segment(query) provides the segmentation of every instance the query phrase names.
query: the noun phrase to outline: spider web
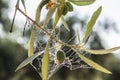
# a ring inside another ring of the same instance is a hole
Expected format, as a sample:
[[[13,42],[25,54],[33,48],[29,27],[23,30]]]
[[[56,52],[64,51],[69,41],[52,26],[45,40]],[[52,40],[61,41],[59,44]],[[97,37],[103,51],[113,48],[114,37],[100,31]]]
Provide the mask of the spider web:
[[[57,45],[58,47],[58,42],[57,42],[53,39],[51,37],[50,52],[49,67],[49,77],[50,77],[55,73],[62,67],[65,66],[69,68],[71,70],[73,70],[81,68],[92,68],[89,66],[81,60],[77,54],[69,47],[67,47],[63,45],[61,45],[58,49]],[[46,49],[45,48],[45,47],[48,39],[46,38],[48,37],[47,34],[41,31],[37,31],[39,30],[35,31],[35,45],[34,49],[35,47],[35,52],[40,52]],[[58,50],[63,50],[65,53],[66,57],[63,63],[59,63],[59,61],[56,65],[55,61],[56,57],[56,54]],[[36,59],[38,63],[37,68],[35,65],[36,69],[40,72],[38,73],[41,73],[42,60],[43,54],[41,55],[37,58]],[[60,40],[60,34],[61,36],[60,31],[61,30],[59,27],[56,34],[56,29],[55,32],[54,31],[53,36]],[[74,39],[75,37],[76,39],[76,35],[72,36],[66,43],[68,43]],[[78,49],[78,51],[84,55],[84,56],[88,54],[87,53],[82,51]],[[52,29],[48,29],[48,32],[52,31],[50,30]]]

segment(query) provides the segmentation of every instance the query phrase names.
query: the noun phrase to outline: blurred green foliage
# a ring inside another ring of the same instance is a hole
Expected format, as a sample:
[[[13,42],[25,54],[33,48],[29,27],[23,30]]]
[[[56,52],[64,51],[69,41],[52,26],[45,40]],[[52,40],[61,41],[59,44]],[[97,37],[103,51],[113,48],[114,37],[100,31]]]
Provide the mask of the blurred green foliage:
[[[27,57],[26,51],[27,52],[21,45],[14,41],[10,39],[8,38],[10,37],[5,38],[5,35],[3,39],[0,35],[0,80],[7,80],[14,75],[14,72],[17,66],[21,61]],[[3,29],[3,31],[7,32],[9,31],[10,23],[9,19],[7,15],[8,15],[8,0],[0,0],[0,24],[2,25]],[[0,34],[2,35],[1,31]]]
[[[0,80],[7,80],[4,78],[8,78],[12,76],[13,76],[14,73],[17,66],[21,61],[27,57],[26,50],[19,44],[15,42],[10,41],[12,40],[6,39],[1,39],[0,37]]]
[[[9,18],[8,17],[8,6],[9,8],[8,4],[8,0],[0,0],[0,24],[4,25],[3,26],[4,31],[8,31],[9,30],[10,22]]]

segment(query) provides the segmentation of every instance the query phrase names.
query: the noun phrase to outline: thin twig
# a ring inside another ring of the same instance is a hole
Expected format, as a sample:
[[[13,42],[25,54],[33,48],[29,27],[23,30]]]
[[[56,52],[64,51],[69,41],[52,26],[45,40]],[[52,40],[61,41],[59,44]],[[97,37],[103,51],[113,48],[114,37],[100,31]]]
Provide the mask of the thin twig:
[[[23,37],[25,34],[25,29],[27,25],[27,19],[24,25],[23,33]]]
[[[11,33],[14,25],[14,23],[17,11],[17,9],[16,7],[14,14],[14,16],[12,22],[10,29],[10,31]],[[19,1],[21,0],[17,0],[16,6],[19,6]]]
[[[16,6],[16,9],[19,11],[27,18],[31,21],[32,21],[32,23],[38,27],[38,28],[42,30],[47,34],[50,36],[52,37],[50,38],[52,38],[57,42],[58,42],[63,45],[66,46],[73,48],[77,48],[81,49],[82,48],[79,44],[79,46],[75,45],[71,45],[63,42],[59,40],[53,36],[52,35],[51,33],[50,33],[39,25],[39,24],[27,15],[18,7],[20,6]]]
[[[81,45],[77,46],[79,45],[71,45],[63,42],[57,39],[56,37],[52,36],[53,35],[39,25],[36,21],[31,18],[24,12],[19,8],[19,0],[18,1],[16,5],[16,12],[18,10],[19,11],[28,19],[31,21],[32,21],[32,23],[36,25],[39,29],[43,30],[44,32],[50,36],[52,37],[50,38],[52,38],[57,42],[58,42],[63,45],[66,46],[73,48],[77,48],[81,49],[83,47]],[[14,22],[14,21],[13,20],[13,22]]]

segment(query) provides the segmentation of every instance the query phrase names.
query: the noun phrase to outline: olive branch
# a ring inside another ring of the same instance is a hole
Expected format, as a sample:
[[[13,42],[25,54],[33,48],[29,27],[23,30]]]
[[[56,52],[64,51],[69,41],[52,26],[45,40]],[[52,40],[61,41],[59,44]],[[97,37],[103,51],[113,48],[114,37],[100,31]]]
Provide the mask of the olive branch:
[[[66,13],[73,11],[73,4],[79,6],[84,6],[92,4],[96,0],[67,0],[69,1],[63,0],[42,0],[38,6],[36,10],[36,15],[35,20],[31,18],[27,15],[27,13],[24,0],[21,0],[23,4],[25,11],[21,10],[19,6],[19,4],[20,0],[18,0],[16,4],[16,7],[12,23],[11,27],[10,32],[12,32],[12,30],[15,18],[17,11],[18,11],[23,14],[26,18],[26,19],[31,21],[33,23],[34,27],[32,28],[30,37],[28,45],[28,58],[23,61],[17,68],[16,71],[20,69],[30,63],[32,64],[31,62],[40,55],[43,54],[42,63],[42,68],[41,66],[42,72],[42,74],[41,75],[43,80],[47,80],[52,76],[48,74],[49,72],[49,67],[50,61],[49,61],[51,54],[50,55],[50,50],[54,48],[54,49],[62,46],[63,45],[68,47],[72,49],[80,58],[82,60],[87,63],[87,64],[95,69],[108,74],[109,74],[113,73],[98,64],[89,59],[81,54],[79,50],[82,50],[87,52],[91,54],[99,55],[103,54],[107,54],[117,50],[120,49],[120,46],[109,49],[103,50],[90,50],[85,48],[84,46],[87,41],[88,38],[91,32],[93,27],[97,20],[102,10],[102,8],[101,6],[95,11],[86,25],[86,31],[85,31],[83,39],[81,44],[77,45],[73,44],[69,44],[61,41],[60,39],[56,38],[53,34],[56,28],[56,26],[59,20],[61,19],[62,23],[67,30],[69,31],[69,28],[67,24],[64,19],[64,16],[68,14]],[[41,31],[42,31],[48,35],[48,42],[46,44],[45,50],[41,51],[42,52],[36,53],[34,55],[33,45],[34,47],[34,28],[36,28]],[[66,57],[64,52],[59,49],[59,51],[58,49],[56,55],[58,63],[58,64],[62,65],[64,62]],[[40,22],[41,10],[45,4],[48,11],[48,12],[44,21],[43,25],[42,26],[38,23]],[[52,31],[49,32],[46,28],[47,25],[49,21],[53,15],[55,13],[54,21],[53,26],[53,27]],[[50,46],[50,41],[51,39],[55,40],[58,44],[57,46],[53,47]],[[54,73],[56,70],[53,72]],[[78,36],[79,38],[79,35]]]

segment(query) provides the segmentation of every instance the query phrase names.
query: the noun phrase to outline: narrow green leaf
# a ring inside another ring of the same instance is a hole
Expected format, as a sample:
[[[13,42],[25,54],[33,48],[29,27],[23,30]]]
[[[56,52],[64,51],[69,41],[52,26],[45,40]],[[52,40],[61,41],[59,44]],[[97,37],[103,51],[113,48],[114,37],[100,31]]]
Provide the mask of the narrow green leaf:
[[[95,2],[95,0],[67,0],[78,6],[82,6],[89,5]]]
[[[31,33],[28,45],[28,57],[32,56],[34,52],[33,47],[34,49],[34,30],[32,28]]]
[[[18,66],[15,71],[17,71],[25,66],[31,62],[40,55],[44,53],[44,51],[41,51],[41,52],[34,54],[31,56],[27,58],[20,64]]]
[[[55,11],[58,6],[59,5],[55,5],[54,7],[49,10],[44,21],[44,24],[42,25],[46,26],[53,15]]]
[[[38,24],[40,20],[41,10],[46,3],[48,3],[49,0],[42,0],[39,4],[36,10],[36,13],[35,20]]]
[[[98,64],[91,60],[82,55],[78,52],[74,50],[78,55],[81,59],[82,60],[87,63],[87,64],[95,69],[108,74],[113,74],[111,72]]]
[[[93,50],[83,49],[83,50],[88,52],[92,54],[107,54],[115,51],[119,49],[120,49],[120,46],[112,48],[111,49],[101,50]]]
[[[50,40],[48,40],[48,42],[46,46],[45,51],[43,56],[42,65],[42,80],[48,80],[48,76],[49,64],[49,50],[50,44]]]
[[[53,26],[53,30],[54,30],[62,14],[62,10],[63,12],[64,5],[62,5],[58,7],[56,11],[54,21]]]
[[[102,9],[101,5],[93,14],[91,18],[87,24],[87,26],[85,34],[83,39],[83,43],[85,43],[92,30],[93,27],[96,22],[96,21],[100,14]]]
[[[69,27],[68,26],[63,17],[62,15],[61,18],[62,23],[67,30],[70,31]]]

